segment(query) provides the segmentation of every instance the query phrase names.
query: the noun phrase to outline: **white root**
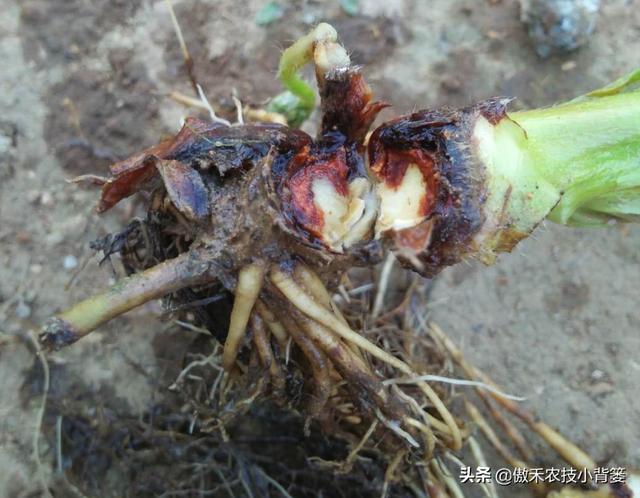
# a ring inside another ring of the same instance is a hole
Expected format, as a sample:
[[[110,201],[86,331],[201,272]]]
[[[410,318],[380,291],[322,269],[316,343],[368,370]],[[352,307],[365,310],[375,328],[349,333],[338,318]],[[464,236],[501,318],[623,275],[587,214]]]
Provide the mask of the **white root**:
[[[320,415],[331,395],[332,389],[331,373],[332,369],[331,362],[328,356],[319,343],[309,336],[301,325],[295,321],[295,317],[287,315],[282,318],[282,322],[286,329],[291,340],[295,341],[298,346],[307,359],[311,367],[314,380],[316,384],[315,388],[315,392],[308,407],[308,411],[309,415],[305,424],[305,433],[307,433],[310,420]]]
[[[267,332],[266,333],[264,322],[258,313],[253,313],[251,316],[252,321],[253,343],[256,349],[258,356],[263,367],[268,370],[273,384],[276,390],[283,390],[286,384],[284,376],[277,361],[275,360]]]
[[[330,310],[320,305],[286,273],[275,266],[270,273],[271,280],[278,289],[294,306],[307,316],[327,327],[344,339],[355,344],[375,357],[409,375],[413,374],[410,368],[403,362],[375,345],[351,329],[345,324]]]
[[[282,114],[274,112],[267,111],[263,109],[255,109],[245,106],[243,112],[246,119],[251,122],[267,122],[287,125],[287,120]],[[209,111],[210,105],[205,103],[200,99],[190,97],[178,91],[172,91],[167,94],[167,97],[185,106]]]
[[[285,272],[279,268],[274,266],[270,273],[271,281],[289,301],[305,315],[328,328],[347,341],[353,343],[376,358],[392,366],[411,377],[416,375],[408,364],[388,353],[351,329],[348,325],[344,323],[331,311],[320,305],[299,285]],[[417,386],[435,407],[445,423],[450,428],[452,440],[452,449],[459,450],[462,446],[462,435],[453,417],[442,401],[432,388],[424,382],[418,382]]]
[[[426,448],[425,453],[425,457],[428,458],[432,456],[434,451],[435,447],[436,440],[434,435],[429,426],[419,421],[419,420],[408,417],[405,419],[405,423],[418,429],[422,433],[423,439],[425,443]]]
[[[294,272],[296,279],[304,285],[311,295],[323,306],[328,309],[331,309],[331,297],[320,277],[307,267],[303,265],[296,265]]]
[[[486,458],[479,444],[474,437],[469,437],[468,442],[475,460],[478,466],[483,467],[489,467]],[[487,483],[482,483],[487,498],[499,498],[496,487],[494,482],[491,481]]]
[[[465,496],[457,482],[449,470],[440,459],[435,458],[430,463],[430,467],[434,474],[440,481],[444,483],[453,498],[465,498]]]
[[[265,268],[262,264],[255,263],[245,266],[240,270],[235,295],[233,308],[231,313],[229,329],[225,343],[222,358],[223,367],[228,371],[232,370],[242,339],[244,338],[250,315],[261,289],[264,276]]]
[[[282,350],[286,349],[287,342],[289,338],[288,333],[282,323],[279,321],[262,300],[258,300],[255,304],[256,310],[267,326],[272,335],[275,337]]]
[[[196,86],[201,102],[207,110],[210,116],[212,122],[221,124],[225,126],[231,126],[231,123],[227,120],[223,118],[218,117],[206,96],[202,87],[198,83]]]
[[[395,260],[394,254],[390,252],[387,256],[383,265],[379,281],[372,314],[373,319],[377,317],[382,309],[384,297],[385,296],[388,283]]]
[[[198,360],[195,360],[190,363],[181,371],[176,379],[168,388],[169,391],[176,391],[181,384],[183,383],[185,378],[193,368],[199,367],[210,366],[217,370],[221,370],[220,366],[216,362],[218,355],[219,351],[218,347],[215,347],[211,354],[205,357]]]
[[[387,498],[390,483],[396,481],[396,476],[395,478],[396,471],[405,457],[406,455],[406,451],[399,451],[389,463],[385,472],[384,479],[383,487],[381,495],[381,498]]]
[[[527,398],[509,394],[503,392],[490,385],[483,382],[465,379],[450,378],[437,375],[426,374],[410,378],[402,378],[388,379],[382,382],[384,385],[403,384],[415,384],[422,381],[440,382],[453,385],[466,386],[474,387],[488,391],[497,396],[503,397],[515,401],[525,401]]]
[[[434,390],[425,382],[419,382],[417,385],[418,387],[434,406],[446,424],[451,429],[452,447],[455,451],[462,449],[462,435],[459,428],[452,415]]]
[[[485,437],[497,452],[507,463],[515,468],[528,468],[527,463],[515,457],[508,447],[504,445],[504,444],[495,431],[486,420],[475,405],[466,400],[465,405],[466,410],[474,424],[478,427]]]
[[[232,98],[236,109],[236,116],[237,114],[236,120],[237,124],[242,125],[244,125],[244,119],[243,108],[242,103],[236,94],[235,88],[232,94]]]
[[[308,290],[310,294],[326,308],[332,311],[344,324],[348,326],[348,324],[341,312],[339,308],[332,299],[324,284],[318,275],[311,269],[304,265],[297,265],[294,271],[294,274],[297,280]],[[359,354],[359,350],[355,351]]]
[[[350,469],[358,454],[362,449],[365,445],[377,427],[378,421],[374,419],[370,426],[364,435],[356,446],[351,450],[344,463],[344,468]]]
[[[494,449],[509,465],[515,468],[527,469],[531,466],[526,462],[516,457],[511,451],[503,442],[495,431],[481,413],[477,407],[467,400],[465,400],[465,408],[471,419]],[[533,489],[536,496],[546,496],[547,490],[545,483],[533,481],[529,483]],[[470,445],[471,443],[472,438],[470,438]]]
[[[294,275],[297,281],[301,283],[312,296],[323,306],[328,309],[331,309],[331,297],[320,277],[304,265],[297,265],[294,271]]]
[[[414,439],[412,435],[405,431],[401,428],[398,422],[392,421],[386,418],[377,407],[376,412],[377,418],[390,430],[409,443],[409,445],[415,448],[420,448],[419,443]]]
[[[437,431],[450,437],[452,436],[452,431],[451,427],[434,416],[428,413],[427,412],[426,418],[431,426]]]
[[[517,417],[536,433],[562,457],[575,468],[583,468],[592,469],[597,465],[592,458],[580,448],[566,439],[558,432],[543,422],[539,421],[533,414],[522,408],[514,401],[489,391],[489,395],[502,407]],[[471,379],[480,381],[495,388],[496,390],[501,391],[491,379],[478,369],[468,364],[461,351],[436,324],[430,324],[431,333],[444,347],[451,356]]]
[[[301,326],[308,336],[313,339],[337,366],[340,364],[344,367],[350,369],[353,373],[358,372],[363,373],[368,376],[372,375],[371,371],[363,359],[356,354],[333,333],[332,330],[296,311],[297,315],[296,320]]]
[[[420,406],[416,400],[402,391],[398,386],[392,386],[392,389],[396,395],[411,406],[415,413],[419,415],[424,420],[424,424],[419,429],[423,432],[426,445],[426,455],[432,455],[434,451],[436,443],[436,439],[433,433],[428,415]],[[411,419],[409,419],[407,423],[412,424]],[[448,425],[444,427],[448,429]]]

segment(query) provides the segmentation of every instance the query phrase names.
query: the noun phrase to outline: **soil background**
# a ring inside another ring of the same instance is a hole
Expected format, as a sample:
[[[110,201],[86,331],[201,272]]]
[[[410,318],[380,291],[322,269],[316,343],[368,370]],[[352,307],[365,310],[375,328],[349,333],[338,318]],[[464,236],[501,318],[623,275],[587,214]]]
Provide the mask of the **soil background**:
[[[99,217],[92,212],[98,195],[64,181],[81,173],[105,174],[109,163],[153,144],[178,129],[181,117],[196,113],[166,98],[173,89],[191,95],[175,35],[163,0],[0,0],[0,397],[0,496],[39,496],[40,482],[53,476],[54,453],[47,437],[40,440],[43,464],[39,474],[31,455],[42,391],[42,369],[29,339],[48,316],[112,282],[118,269],[99,262],[88,242],[120,228],[141,209],[134,199]],[[264,1],[175,0],[176,11],[195,62],[196,74],[211,101],[225,112],[232,111],[232,90],[243,102],[259,105],[281,90],[274,76],[281,49],[322,19],[334,24],[379,98],[395,104],[381,119],[420,108],[464,105],[494,95],[517,96],[514,108],[549,105],[597,87],[640,65],[640,2],[636,0],[603,0],[597,28],[588,45],[572,53],[543,60],[537,57],[521,24],[519,3],[511,0],[361,0],[356,16],[348,16],[336,1],[282,2],[285,16],[263,27],[254,21]],[[599,230],[569,229],[546,224],[512,254],[502,256],[494,267],[460,264],[436,278],[426,313],[462,345],[468,357],[509,391],[527,397],[526,405],[604,464],[640,468],[640,230],[634,226],[614,226]],[[181,345],[189,331],[175,331],[159,318],[160,306],[154,303],[113,322],[71,348],[50,356],[51,391],[65,399],[85,400],[84,408],[137,417],[166,394],[171,372],[179,368],[168,344]],[[561,465],[550,450],[537,445],[540,461]],[[118,496],[106,473],[100,496]],[[45,417],[46,432],[56,420]]]

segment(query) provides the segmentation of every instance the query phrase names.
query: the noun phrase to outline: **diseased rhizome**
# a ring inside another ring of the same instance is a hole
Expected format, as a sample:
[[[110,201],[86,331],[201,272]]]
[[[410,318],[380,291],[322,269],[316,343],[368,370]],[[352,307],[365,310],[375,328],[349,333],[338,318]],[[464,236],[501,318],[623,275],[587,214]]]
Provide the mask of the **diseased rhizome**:
[[[295,73],[304,63],[313,63],[321,100],[322,124],[317,139],[301,131],[275,123],[233,124],[189,118],[176,136],[112,166],[110,178],[86,176],[78,180],[102,186],[101,212],[141,190],[150,192],[147,224],[157,229],[144,235],[153,241],[142,257],[125,241],[118,247],[133,274],[103,294],[87,299],[50,320],[40,338],[52,350],[71,344],[105,322],[150,300],[187,291],[200,296],[216,286],[235,295],[221,360],[231,382],[256,367],[261,373],[261,389],[284,393],[290,375],[289,354],[300,354],[310,401],[304,408],[305,415],[327,423],[341,411],[325,409],[332,399],[349,400],[363,430],[370,426],[391,433],[385,444],[400,445],[421,457],[432,455],[438,446],[459,450],[465,433],[438,394],[426,381],[417,380],[408,387],[383,382],[384,378],[400,375],[411,380],[425,372],[404,361],[396,351],[386,350],[355,331],[329,296],[349,268],[374,266],[390,250],[402,265],[430,278],[445,267],[472,257],[490,263],[498,252],[509,251],[545,218],[563,208],[568,214],[564,222],[595,216],[595,209],[565,208],[565,179],[554,183],[540,176],[513,171],[514,158],[524,164],[521,141],[535,142],[536,127],[505,113],[509,99],[491,99],[467,108],[418,111],[369,130],[385,103],[375,102],[359,68],[353,66],[333,27],[322,23],[284,53],[295,61],[288,70]],[[607,216],[623,219],[622,215],[609,211]]]

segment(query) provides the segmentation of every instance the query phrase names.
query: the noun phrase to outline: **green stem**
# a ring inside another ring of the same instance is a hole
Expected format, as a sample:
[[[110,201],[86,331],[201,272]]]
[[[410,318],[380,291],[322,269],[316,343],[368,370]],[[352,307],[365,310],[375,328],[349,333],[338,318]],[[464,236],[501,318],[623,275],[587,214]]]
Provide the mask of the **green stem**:
[[[509,113],[509,119],[504,119],[494,126],[480,120],[475,131],[481,153],[488,170],[491,211],[496,212],[504,208],[507,190],[509,199],[506,208],[512,228],[528,234],[545,216],[557,223],[582,226],[601,225],[613,220],[640,221],[640,69],[604,88],[567,103],[544,109]]]
[[[278,77],[285,88],[286,88],[299,99],[299,105],[303,108],[313,110],[316,98],[314,89],[297,73],[301,68],[312,60],[312,55],[313,40],[310,33],[299,40],[284,51],[279,62]]]
[[[312,86],[303,79],[299,74],[300,69],[308,63],[313,62],[314,48],[317,42],[337,39],[337,34],[334,28],[328,24],[321,23],[309,33],[299,39],[283,52],[279,62],[278,77],[282,84],[288,91],[280,94],[273,98],[268,107],[269,111],[282,113],[286,118],[290,126],[297,127],[309,117],[315,107],[316,94]]]

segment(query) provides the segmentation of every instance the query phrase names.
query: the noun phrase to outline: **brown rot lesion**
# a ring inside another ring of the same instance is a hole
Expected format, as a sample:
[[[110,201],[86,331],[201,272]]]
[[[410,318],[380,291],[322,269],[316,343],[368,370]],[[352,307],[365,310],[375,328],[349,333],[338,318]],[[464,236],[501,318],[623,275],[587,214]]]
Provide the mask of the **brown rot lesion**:
[[[134,273],[104,293],[88,299],[51,319],[40,338],[50,350],[69,345],[109,320],[145,302],[165,296],[204,296],[214,287],[234,295],[227,331],[222,335],[222,365],[230,379],[238,379],[258,364],[262,372],[260,388],[283,394],[291,368],[287,360],[292,348],[300,354],[310,396],[306,412],[309,417],[327,420],[336,400],[355,406],[343,420],[378,421],[378,430],[389,431],[393,437],[384,444],[431,456],[437,447],[460,449],[464,431],[435,390],[418,378],[422,372],[355,330],[336,305],[329,294],[346,271],[355,266],[371,266],[382,260],[385,250],[394,252],[402,263],[428,277],[463,258],[482,222],[482,171],[465,148],[473,119],[492,106],[485,104],[462,110],[421,111],[369,130],[384,104],[376,101],[359,68],[352,66],[344,48],[335,40],[335,30],[319,27],[317,33],[295,49],[315,65],[321,99],[322,122],[318,138],[277,123],[228,124],[188,118],[176,136],[111,166],[111,178],[83,177],[77,180],[102,186],[98,212],[106,211],[125,198],[143,190],[151,192],[147,222],[156,231],[146,235],[146,255],[139,257],[139,242],[117,246]],[[382,379],[393,374],[416,379],[411,388],[385,384]],[[243,352],[252,351],[248,364]]]

